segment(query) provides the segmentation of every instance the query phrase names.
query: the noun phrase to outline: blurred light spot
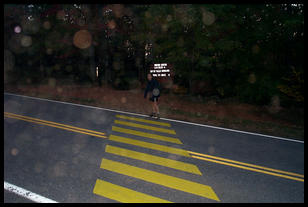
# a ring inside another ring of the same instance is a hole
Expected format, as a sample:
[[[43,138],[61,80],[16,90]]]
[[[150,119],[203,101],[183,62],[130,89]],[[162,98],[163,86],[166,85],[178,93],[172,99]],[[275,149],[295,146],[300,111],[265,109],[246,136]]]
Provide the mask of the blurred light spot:
[[[112,9],[114,13],[115,17],[120,18],[123,16],[124,16],[124,6],[121,4],[114,4],[112,7]]]
[[[77,32],[76,32],[73,39],[73,42],[75,46],[81,49],[85,49],[91,46],[92,41],[92,37],[90,33],[86,30],[81,30]]]
[[[48,85],[52,87],[55,87],[56,85],[56,79],[54,78],[49,78],[48,81]]]
[[[215,152],[215,147],[211,146],[208,148],[209,155],[210,154],[214,154]]]
[[[79,18],[77,21],[77,24],[80,26],[84,26],[85,24],[86,23],[84,19]]]
[[[204,24],[210,26],[208,25],[212,25],[215,21],[215,17],[214,13],[204,10],[202,12],[202,20]]]
[[[168,29],[168,25],[166,24],[162,24],[162,26],[161,27],[163,32],[166,32]]]
[[[172,21],[172,16],[171,15],[167,15],[167,16],[166,20],[169,22]]]
[[[45,21],[43,24],[44,29],[49,30],[51,27],[51,25],[49,21]]]
[[[51,48],[47,48],[46,51],[47,54],[50,55],[52,54],[53,50]]]
[[[46,147],[50,144],[49,143],[48,139],[42,139],[39,144],[41,147]]]
[[[21,26],[24,32],[24,33],[29,34],[34,34],[38,32],[40,28],[40,24],[39,19],[35,17],[35,19],[33,16],[29,16],[25,15],[24,17],[23,15],[21,22]]]
[[[20,26],[16,26],[14,29],[15,34],[16,33],[20,33],[21,31],[21,27]]]
[[[150,12],[148,11],[145,12],[145,17],[148,18],[152,17],[151,16]]]
[[[60,87],[57,87],[57,91],[58,93],[62,93],[63,91],[64,90]]]
[[[8,43],[9,49],[16,54],[19,54],[25,51],[25,48],[22,48],[20,43],[21,41],[21,39],[22,35],[20,34],[14,34],[16,35],[12,35],[12,36]]]
[[[4,71],[12,70],[15,64],[15,58],[11,51],[5,49],[4,52]]]
[[[125,104],[127,100],[126,97],[122,97],[121,99],[121,103]]]
[[[67,171],[66,173],[67,169],[66,171],[67,166],[66,168],[66,163],[63,161],[61,161],[57,163],[56,164],[53,169],[55,171],[53,171],[55,176],[57,177],[61,177],[66,175]]]
[[[60,65],[58,64],[57,63],[54,67],[55,70],[60,70]]]
[[[252,84],[256,82],[256,77],[254,73],[251,73],[248,78],[248,82]]]
[[[107,25],[109,29],[114,29],[116,26],[116,24],[114,20],[110,20],[112,21],[108,21]]]
[[[32,38],[29,36],[23,36],[21,39],[21,45],[24,47],[28,47],[32,45]]]
[[[258,45],[254,45],[252,48],[252,52],[255,54],[259,53],[260,49]]]
[[[268,111],[273,114],[276,113],[277,113],[282,109],[280,105],[280,99],[278,95],[274,95],[271,99],[271,102],[269,107],[267,107]]]
[[[19,150],[15,148],[12,148],[11,153],[13,156],[17,156],[17,155],[19,152]]]
[[[120,63],[116,61],[114,61],[113,64],[113,68],[116,70],[120,70]]]
[[[65,18],[65,12],[63,10],[59,10],[61,11],[58,11],[56,16],[58,20],[64,20]]]
[[[76,154],[80,152],[81,146],[79,144],[75,144],[74,146],[73,144],[72,151],[75,155]]]
[[[35,172],[37,173],[41,173],[43,169],[43,164],[41,163],[36,163],[34,167]]]

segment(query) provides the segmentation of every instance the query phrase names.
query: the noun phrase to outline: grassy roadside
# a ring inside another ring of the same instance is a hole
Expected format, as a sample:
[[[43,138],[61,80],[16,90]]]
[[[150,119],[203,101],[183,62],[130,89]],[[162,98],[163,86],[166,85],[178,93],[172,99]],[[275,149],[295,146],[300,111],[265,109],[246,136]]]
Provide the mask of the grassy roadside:
[[[250,112],[246,119],[239,116],[233,116],[229,115],[221,116],[217,113],[220,110],[216,110],[211,111],[206,103],[185,99],[185,105],[189,105],[193,109],[201,106],[207,109],[207,111],[197,110],[189,110],[181,105],[175,98],[164,94],[166,101],[160,104],[161,117],[175,119],[214,126],[270,135],[300,140],[304,140],[304,114],[298,113],[291,111],[284,111],[280,113],[270,115],[274,119],[266,119],[254,120],[250,118],[252,114],[266,113],[263,111]],[[144,104],[137,97],[143,94],[127,94],[129,92],[101,89],[106,97],[99,99],[97,97],[103,96],[101,91],[97,91],[97,88],[82,88],[89,91],[83,95],[81,87],[69,87],[69,91],[69,95],[65,94],[58,88],[39,90],[34,87],[18,86],[20,87],[13,87],[5,88],[4,92],[16,93],[17,94],[49,99],[74,103],[79,104],[101,107],[138,113],[147,114],[148,112],[144,110],[144,107],[137,107],[128,104],[131,102],[135,105],[140,105]],[[120,103],[123,97],[127,96],[127,99],[136,98],[124,104]],[[217,103],[217,107],[224,107],[224,104]],[[286,124],[282,123],[281,120],[287,120]],[[176,107],[172,107],[173,104],[177,104]],[[92,94],[88,94],[90,90]],[[63,88],[64,91],[68,89]]]

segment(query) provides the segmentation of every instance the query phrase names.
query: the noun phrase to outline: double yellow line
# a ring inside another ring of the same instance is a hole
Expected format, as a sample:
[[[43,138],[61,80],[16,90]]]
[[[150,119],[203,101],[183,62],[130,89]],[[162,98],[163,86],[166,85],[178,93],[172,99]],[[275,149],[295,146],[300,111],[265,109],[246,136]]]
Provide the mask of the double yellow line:
[[[224,158],[194,152],[190,151],[187,152],[190,153],[192,158],[203,160],[220,164],[239,168],[247,170],[271,175],[281,177],[298,181],[304,182],[304,175],[299,174],[280,170],[270,168],[252,164],[236,161]]]
[[[63,124],[58,123],[50,121],[43,120],[26,116],[19,115],[7,112],[4,112],[4,117],[17,119],[25,121],[43,125],[49,126],[66,130],[75,132],[89,135],[103,138],[107,138],[105,134],[105,133],[95,131],[81,128]]]
[[[179,149],[177,150],[182,150],[180,155],[189,156],[196,159],[207,161],[229,166],[235,167],[246,170],[267,174],[274,176],[282,177],[288,179],[304,182],[304,175],[299,174],[280,170],[270,168],[252,164],[237,161],[219,157],[199,153],[195,152]],[[26,116],[19,115],[7,112],[4,112],[4,117],[17,119],[38,124],[54,127],[66,130],[75,132],[89,135],[104,138],[108,138],[104,133],[86,129],[58,123],[39,119]],[[151,148],[155,147],[156,150],[157,146],[153,144],[148,144],[144,142],[133,140],[133,142],[127,138],[124,141],[122,137],[111,135],[109,140],[116,141],[125,142],[131,143],[137,145],[147,146]],[[169,148],[165,151],[171,152]],[[133,129],[129,132],[132,133]],[[161,151],[161,148],[157,149]],[[121,116],[117,118],[122,118]]]

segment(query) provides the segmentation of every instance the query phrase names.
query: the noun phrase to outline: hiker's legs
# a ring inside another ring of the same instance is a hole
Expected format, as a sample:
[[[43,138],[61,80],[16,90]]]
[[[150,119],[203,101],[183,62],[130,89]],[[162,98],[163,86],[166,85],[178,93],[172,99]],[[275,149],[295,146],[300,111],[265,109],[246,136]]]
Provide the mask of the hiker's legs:
[[[159,114],[159,109],[158,105],[157,100],[154,100],[153,105],[154,110],[155,108],[155,113],[158,114]]]

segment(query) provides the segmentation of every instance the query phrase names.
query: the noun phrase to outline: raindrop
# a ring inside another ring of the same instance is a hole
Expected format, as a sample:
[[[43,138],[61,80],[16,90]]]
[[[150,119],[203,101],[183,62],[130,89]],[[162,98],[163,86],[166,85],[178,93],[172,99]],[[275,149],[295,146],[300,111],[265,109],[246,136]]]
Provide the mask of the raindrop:
[[[210,154],[214,154],[215,152],[215,147],[211,146],[208,148],[209,155]]]
[[[114,4],[112,7],[112,9],[114,13],[115,17],[120,18],[124,15],[124,6],[121,4]]]
[[[209,25],[208,26],[213,24],[215,20],[215,16],[214,13],[204,10],[203,11],[202,16],[202,20],[205,25]]]
[[[258,45],[254,45],[252,48],[252,52],[255,54],[258,54],[260,50],[259,46]]]
[[[151,16],[150,12],[146,11],[145,13],[145,17],[148,18],[152,17]]]
[[[55,176],[57,177],[61,177],[66,175],[67,171],[66,173],[67,169],[66,164],[64,161],[61,161],[57,163],[56,164],[53,169],[55,171],[53,171]]]
[[[171,15],[167,15],[167,16],[166,20],[169,22],[172,21],[172,16]]]
[[[34,167],[35,172],[37,173],[41,173],[43,169],[43,164],[41,163],[36,163]]]
[[[81,49],[85,49],[91,46],[92,42],[92,37],[90,33],[86,30],[81,30],[77,32],[76,32],[73,39],[73,42],[75,46]]]
[[[65,12],[63,10],[59,10],[61,11],[58,11],[56,16],[58,20],[64,20],[65,18]]]
[[[23,36],[21,39],[21,45],[24,47],[28,47],[32,45],[32,38],[29,36]]]
[[[127,101],[126,97],[122,97],[121,99],[121,103],[125,104]]]
[[[20,26],[16,26],[14,29],[15,34],[16,33],[20,33],[21,31],[21,27]]]
[[[62,93],[63,91],[64,90],[60,87],[57,87],[57,91],[58,93]]]
[[[43,24],[44,29],[49,30],[51,27],[51,25],[49,21],[45,21]]]
[[[4,71],[12,70],[15,64],[15,60],[14,56],[11,51],[8,50],[4,50]]]
[[[109,29],[114,29],[116,26],[116,24],[114,20],[112,20],[108,22],[107,25]]]
[[[254,73],[251,73],[248,78],[248,82],[252,84],[256,82],[256,77]]]
[[[11,153],[13,156],[17,156],[17,155],[19,152],[19,150],[15,148],[12,148]]]
[[[52,87],[55,87],[56,85],[56,79],[54,78],[49,78],[48,81],[48,85]]]
[[[162,26],[161,27],[163,32],[166,32],[168,29],[168,25],[166,24],[162,24]]]
[[[47,48],[46,51],[47,54],[50,55],[52,54],[53,50],[51,48]]]

